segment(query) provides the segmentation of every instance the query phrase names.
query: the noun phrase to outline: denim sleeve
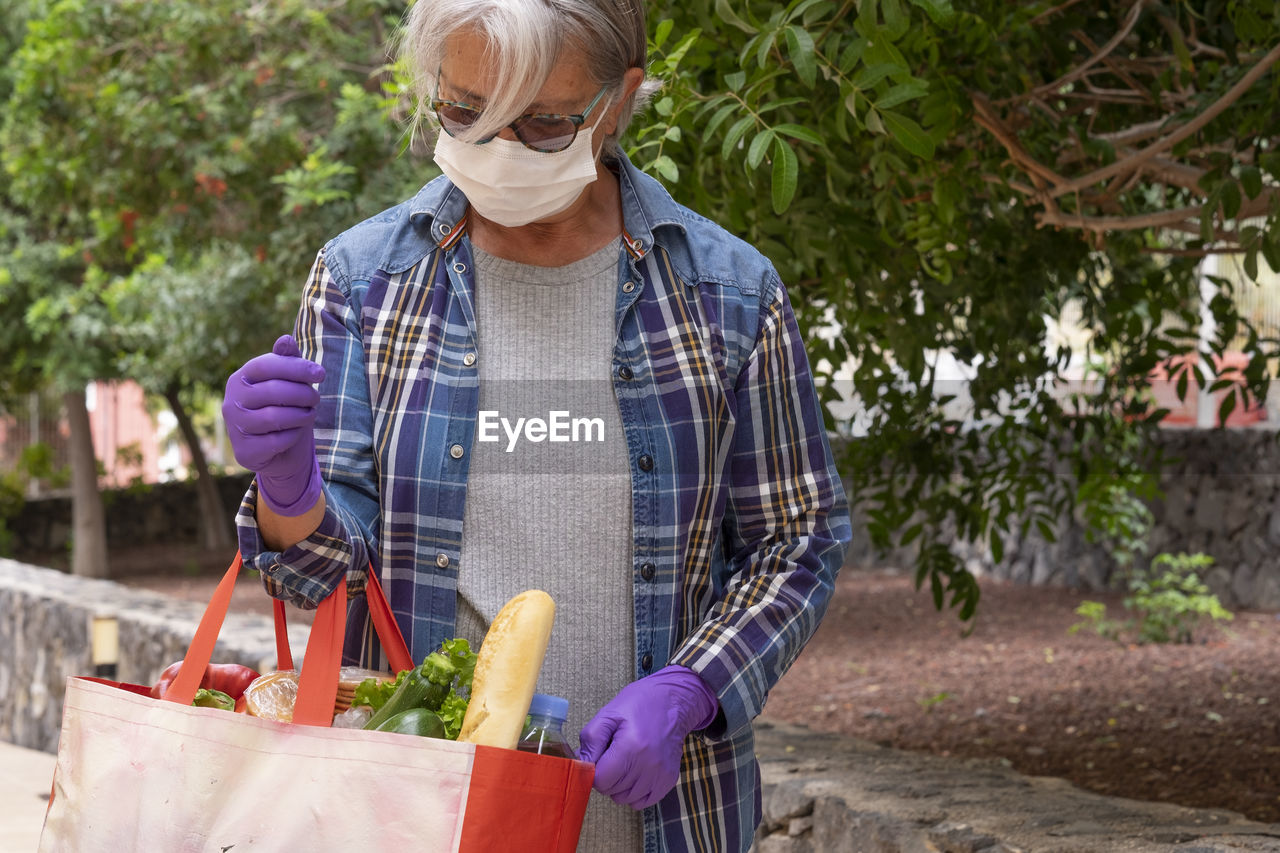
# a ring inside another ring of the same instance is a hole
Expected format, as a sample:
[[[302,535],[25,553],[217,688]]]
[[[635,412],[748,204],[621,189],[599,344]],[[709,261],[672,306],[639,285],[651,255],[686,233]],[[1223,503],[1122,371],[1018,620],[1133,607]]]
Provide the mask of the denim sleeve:
[[[762,709],[768,692],[788,669],[816,629],[826,609],[851,536],[846,498],[831,452],[804,345],[784,289],[774,273],[761,295],[763,316],[755,347],[738,375],[735,390],[738,420],[728,461],[730,484],[723,527],[731,582],[698,629],[677,650],[672,661],[696,671],[716,694],[722,711],[703,735],[713,741],[740,732]]]

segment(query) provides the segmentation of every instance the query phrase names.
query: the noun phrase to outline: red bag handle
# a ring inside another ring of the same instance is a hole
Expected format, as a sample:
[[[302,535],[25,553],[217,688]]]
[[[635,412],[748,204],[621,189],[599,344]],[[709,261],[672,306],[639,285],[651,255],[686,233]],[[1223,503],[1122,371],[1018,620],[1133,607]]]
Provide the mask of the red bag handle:
[[[333,593],[320,604],[315,615],[299,680],[299,690],[294,712],[294,723],[329,727],[332,721],[345,632],[347,604],[345,575]],[[183,704],[190,704],[212,656],[242,564],[242,555],[238,552],[215,590],[198,626],[181,667],[163,698]],[[365,592],[372,623],[392,669],[396,672],[413,667],[413,661],[372,566],[368,572]],[[277,601],[273,610],[279,668],[286,669],[293,667],[282,601]]]
[[[390,667],[394,673],[413,668],[415,664],[407,648],[377,576],[371,565],[367,574],[366,597],[372,624],[379,639],[390,637],[392,641],[382,643]],[[277,668],[283,671],[294,667],[288,639],[285,601],[273,598],[273,612],[277,652]]]

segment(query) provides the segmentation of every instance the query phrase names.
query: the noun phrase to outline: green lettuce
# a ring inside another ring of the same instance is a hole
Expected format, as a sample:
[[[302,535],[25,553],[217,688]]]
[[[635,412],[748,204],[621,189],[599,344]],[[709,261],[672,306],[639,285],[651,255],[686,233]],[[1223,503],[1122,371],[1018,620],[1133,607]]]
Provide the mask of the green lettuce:
[[[445,725],[445,734],[448,739],[456,739],[467,710],[477,656],[471,649],[468,641],[462,637],[443,641],[439,650],[424,660],[424,668],[433,656],[444,656],[456,670],[449,691],[437,713]],[[374,678],[366,679],[356,686],[351,706],[367,705],[376,712],[383,707],[412,670],[406,670],[399,673],[394,681],[386,681]],[[445,671],[445,667],[433,667],[432,671]]]

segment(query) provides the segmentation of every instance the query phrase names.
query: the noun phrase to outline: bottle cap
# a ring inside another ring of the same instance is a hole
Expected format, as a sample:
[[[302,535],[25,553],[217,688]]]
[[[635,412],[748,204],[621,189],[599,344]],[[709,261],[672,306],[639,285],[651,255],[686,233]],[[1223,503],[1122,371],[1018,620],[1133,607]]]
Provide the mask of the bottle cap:
[[[563,720],[567,719],[569,704],[568,700],[562,697],[535,693],[532,698],[529,710],[529,715],[546,716]]]

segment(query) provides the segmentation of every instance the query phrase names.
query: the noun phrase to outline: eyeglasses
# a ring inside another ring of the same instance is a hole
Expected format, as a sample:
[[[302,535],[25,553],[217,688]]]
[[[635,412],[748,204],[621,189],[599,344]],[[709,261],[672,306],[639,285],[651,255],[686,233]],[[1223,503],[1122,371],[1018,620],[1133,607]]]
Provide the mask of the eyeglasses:
[[[544,153],[554,153],[567,149],[575,139],[579,128],[585,123],[587,117],[607,91],[604,86],[581,114],[566,115],[560,114],[531,113],[520,116],[508,125],[522,144],[533,150]],[[442,128],[453,137],[468,130],[478,121],[482,113],[480,109],[465,103],[433,97],[430,102]],[[495,134],[476,142],[482,144],[494,139]]]

